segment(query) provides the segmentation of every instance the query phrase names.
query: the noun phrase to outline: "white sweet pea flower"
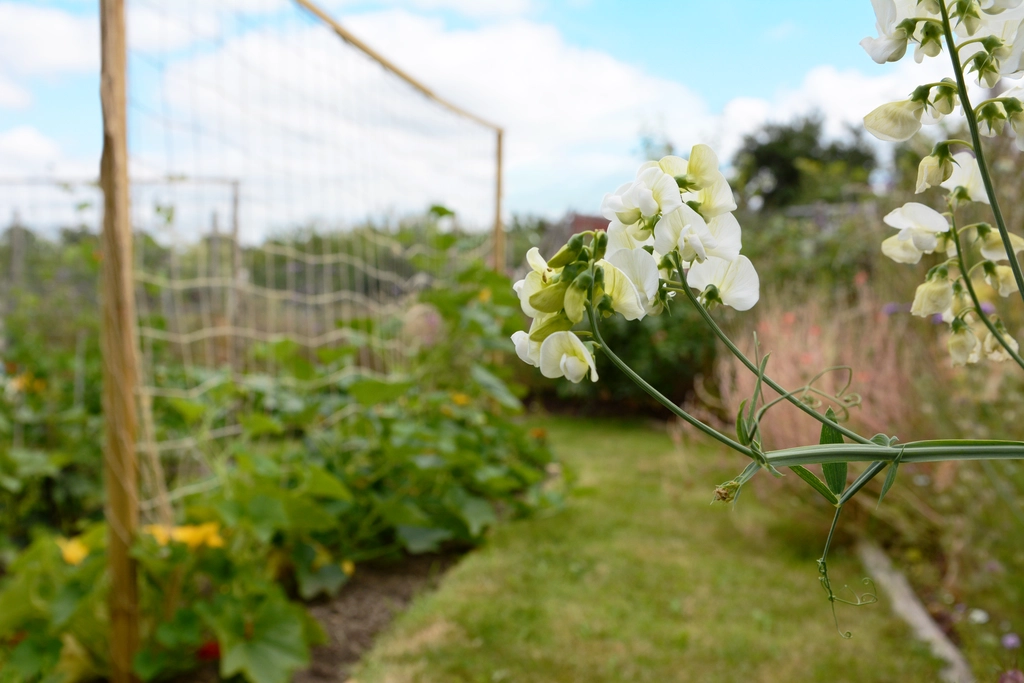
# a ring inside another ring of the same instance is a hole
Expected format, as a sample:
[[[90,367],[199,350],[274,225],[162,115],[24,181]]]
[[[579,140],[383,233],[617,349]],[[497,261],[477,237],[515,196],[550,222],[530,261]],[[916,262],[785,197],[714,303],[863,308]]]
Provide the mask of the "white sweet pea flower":
[[[683,195],[685,201],[695,201],[699,206],[699,212],[707,221],[715,217],[736,210],[737,206],[733,192],[724,175],[720,174],[718,178],[711,184],[696,192],[689,192]]]
[[[953,331],[947,341],[947,345],[954,365],[962,366],[977,361],[978,356],[976,352],[979,343],[975,334],[969,325],[959,320],[955,320],[953,324]]]
[[[947,276],[943,275],[934,277],[919,285],[916,291],[910,314],[921,317],[927,317],[945,312],[951,305],[953,301],[953,287]]]
[[[609,256],[621,250],[635,250],[654,243],[653,234],[649,231],[640,229],[638,225],[626,226],[616,220],[612,220],[607,230],[608,240],[605,256]]]
[[[623,315],[626,320],[640,320],[646,315],[645,301],[638,288],[627,274],[606,259],[602,259],[595,264],[603,269],[604,273],[603,291],[612,299],[612,306],[615,311]]]
[[[530,297],[546,286],[557,271],[549,267],[546,260],[541,256],[538,248],[534,247],[527,251],[526,259],[531,268],[531,272],[524,278],[514,283],[513,288],[520,300],[522,310],[527,317],[535,318],[545,315],[529,304]]]
[[[702,292],[712,285],[717,289],[717,296],[723,304],[740,311],[750,310],[759,300],[759,278],[750,260],[744,255],[730,261],[715,257],[710,257],[702,263],[696,263],[689,269],[686,279],[687,285]]]
[[[1017,286],[1012,269],[1008,266],[1000,265],[996,265],[994,276],[986,272],[985,275],[985,281],[1003,297],[1007,297],[1017,292]]]
[[[996,362],[1004,362],[1010,360],[1011,356],[995,336],[989,331],[985,337],[982,346],[982,351],[988,360]],[[1004,332],[1002,332],[1003,337],[1006,341],[1008,346],[1016,353],[1020,351],[1018,343],[1015,339]]]
[[[654,314],[661,311],[661,307],[657,300],[660,283],[659,277],[658,264],[654,256],[643,249],[621,250],[608,256],[607,261],[624,274],[636,288],[645,314]],[[606,270],[606,284],[608,275]]]
[[[1024,151],[1024,106],[1021,111],[1016,111],[1008,112],[1008,121],[1015,135],[1015,143],[1018,149]],[[1024,101],[1024,86],[1018,85],[1003,93],[1000,97],[1013,98],[1019,101]]]
[[[939,185],[945,181],[952,175],[954,168],[952,160],[947,156],[940,158],[931,154],[922,159],[919,165],[916,188],[916,193],[922,193],[930,187]]]
[[[539,355],[539,365],[541,372],[545,377],[554,378],[564,377],[574,383],[578,383],[587,376],[588,371],[593,382],[598,380],[597,370],[593,357],[588,349],[576,335],[569,331],[554,332],[545,339],[541,345]]]
[[[648,162],[641,166],[634,181],[620,186],[615,192],[605,195],[601,206],[602,215],[610,221],[617,221],[626,226],[632,226],[644,219],[648,219],[674,210],[683,204],[678,186],[674,178],[663,170],[654,162]]]
[[[636,197],[632,190],[634,183],[630,181],[620,186],[615,192],[606,194],[603,199],[601,207],[601,214],[610,221],[616,221],[623,225],[631,225],[638,222],[642,216],[640,209],[636,202]]]
[[[908,140],[919,131],[922,125],[921,119],[924,108],[924,103],[919,101],[904,100],[885,104],[878,107],[864,117],[864,124],[866,129],[877,138],[884,141],[896,142]]]
[[[921,259],[924,252],[916,248],[913,241],[909,239],[901,239],[898,235],[894,235],[884,240],[881,244],[881,250],[883,254],[896,262],[906,264],[917,264]]]
[[[741,228],[733,213],[725,213],[712,218],[707,224],[708,230],[714,238],[716,245],[707,249],[707,255],[729,260],[733,260],[738,257],[742,246]]]
[[[704,144],[696,144],[691,149],[689,160],[673,155],[664,157],[656,163],[664,172],[675,178],[681,179],[688,191],[697,191],[714,185],[719,179],[723,177],[719,169],[719,160],[712,148]]]
[[[637,204],[644,218],[652,218],[660,214],[672,212],[682,205],[682,201],[678,185],[673,177],[656,166],[641,169],[631,191],[635,194]]]
[[[979,0],[979,5],[981,10],[989,14],[998,14],[1008,10],[1018,8],[1021,4],[1022,0]]]
[[[874,61],[879,64],[897,61],[903,57],[907,48],[909,37],[906,30],[898,26],[904,17],[901,17],[894,0],[872,0],[876,18],[877,38],[866,37],[859,43]]]
[[[541,342],[537,342],[530,340],[528,331],[517,331],[510,337],[515,346],[515,350],[519,358],[524,362],[533,366],[538,367],[540,363],[540,352]]]
[[[971,201],[986,203],[990,203],[986,192],[977,160],[974,156],[966,152],[959,152],[953,155],[954,164],[951,172],[947,179],[940,184],[941,187],[951,192],[959,187],[963,187]]]
[[[667,254],[677,248],[683,261],[703,261],[707,256],[707,250],[717,247],[717,242],[702,217],[687,205],[683,204],[679,209],[662,217],[655,226],[654,233],[655,240],[654,248],[658,253]]]
[[[895,209],[884,217],[883,221],[888,225],[899,230],[897,238],[902,241],[911,241],[916,249],[921,252],[930,253],[934,251],[938,245],[938,235],[948,232],[949,225],[945,217],[933,209],[922,204],[914,202],[909,202],[902,207]]]
[[[992,261],[998,261],[1009,260],[999,232],[994,229],[990,229],[983,237],[981,243],[981,253],[982,257]],[[1014,254],[1018,254],[1024,250],[1024,239],[1012,233],[1009,233],[1010,241]]]

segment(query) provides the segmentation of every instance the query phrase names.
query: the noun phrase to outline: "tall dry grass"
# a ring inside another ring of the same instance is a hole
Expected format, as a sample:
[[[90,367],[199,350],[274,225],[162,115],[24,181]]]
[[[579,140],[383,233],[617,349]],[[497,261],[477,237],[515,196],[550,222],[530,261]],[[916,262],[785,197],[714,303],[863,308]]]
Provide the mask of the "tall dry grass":
[[[813,385],[821,394],[805,394],[819,403],[820,412],[831,405],[842,418],[849,403],[849,424],[859,432],[869,434],[882,433],[917,438],[930,436],[934,429],[930,396],[936,380],[945,382],[949,363],[940,338],[927,322],[888,309],[862,278],[850,303],[814,299],[797,304],[782,292],[771,292],[763,301],[754,324],[758,345],[756,350],[752,333],[738,343],[748,356],[770,354],[766,373],[789,390],[803,387],[826,368],[844,366],[850,369],[826,372]],[[784,400],[771,408],[760,425],[764,448],[775,449],[818,443],[820,424]],[[734,416],[743,400],[752,396],[757,378],[730,355],[720,357],[715,371],[722,407]],[[780,395],[765,387],[764,399],[769,403]]]

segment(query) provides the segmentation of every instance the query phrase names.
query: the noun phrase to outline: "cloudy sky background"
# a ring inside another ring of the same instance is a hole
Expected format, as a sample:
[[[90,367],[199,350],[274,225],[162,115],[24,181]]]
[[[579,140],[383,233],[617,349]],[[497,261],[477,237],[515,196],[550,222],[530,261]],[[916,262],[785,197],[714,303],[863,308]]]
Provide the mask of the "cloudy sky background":
[[[643,3],[605,0],[326,0],[322,4],[359,37],[443,96],[506,128],[506,212],[556,217],[568,210],[595,212],[603,194],[632,176],[639,159],[642,132],[663,135],[683,149],[697,142],[711,143],[727,161],[745,135],[769,120],[784,121],[816,109],[826,117],[828,134],[838,136],[876,105],[905,96],[917,84],[947,75],[943,61],[875,66],[857,43],[876,31],[869,0],[715,0],[656,0]],[[98,93],[98,25],[96,0],[0,0],[0,179],[38,174],[85,179],[96,175],[102,140]],[[368,136],[388,144],[357,150],[358,131],[332,125],[318,168],[342,184],[364,167],[363,184],[374,184],[373,153],[381,166],[399,165],[405,152],[413,172],[423,172],[432,157],[443,158],[433,186],[409,192],[410,205],[441,199],[462,186],[484,198],[491,181],[482,165],[487,143],[471,125],[453,153],[415,141],[416,121],[437,116],[401,105],[403,93],[352,68],[330,82],[330,64],[321,76],[307,74],[295,79],[303,103],[321,96],[325,83],[344,82],[371,120],[386,98],[410,121],[388,119],[393,129],[407,132],[389,137],[379,129]],[[214,64],[210,49],[189,48],[197,36],[215,48],[264,60],[267,68],[281,67],[285,53],[252,37],[242,52],[243,25],[257,35],[274,35],[274,17],[292,11],[287,0],[217,0],[232,9],[234,24],[202,9],[213,2],[139,0],[131,25],[133,50],[162,64],[161,76],[207,59],[206,74],[220,79],[221,90],[274,106],[259,110],[269,117],[301,118],[300,102],[291,109],[269,102],[282,91],[265,86],[235,89],[240,76]],[[188,159],[191,168],[229,176],[252,166],[252,158],[226,151],[245,114],[220,103],[215,110],[225,144]],[[134,95],[187,108],[191,117],[214,110],[214,101],[151,77]],[[156,172],[168,164],[157,155],[156,136],[138,128],[137,168]],[[281,142],[275,163],[279,177],[296,171],[312,153]],[[316,53],[318,39],[304,39],[299,26],[289,36],[304,43],[302,55],[315,64],[329,58],[331,45]],[[187,30],[178,31],[149,8],[173,5],[188,15]],[[266,138],[266,131],[252,129],[239,145]],[[403,190],[381,184],[373,190],[382,196]],[[343,168],[329,160],[339,155],[356,161]],[[165,136],[162,147],[185,145]]]

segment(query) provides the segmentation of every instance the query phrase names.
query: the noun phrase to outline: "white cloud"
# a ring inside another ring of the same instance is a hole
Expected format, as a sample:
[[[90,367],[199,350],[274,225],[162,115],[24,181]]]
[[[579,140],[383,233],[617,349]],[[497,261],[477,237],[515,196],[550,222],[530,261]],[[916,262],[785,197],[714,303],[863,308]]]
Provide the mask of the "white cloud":
[[[30,76],[48,76],[63,73],[80,73],[98,70],[99,62],[98,22],[95,17],[79,16],[57,9],[10,2],[0,2],[0,70],[6,73]]]
[[[31,93],[12,80],[7,78],[2,74],[0,74],[0,108],[5,108],[18,109],[27,107],[32,101]]]
[[[0,132],[0,157],[3,161],[3,170],[9,172],[20,170],[35,172],[44,168],[62,158],[59,145],[30,125],[22,125]]]
[[[527,14],[537,9],[537,0],[378,0],[378,5],[385,4],[398,8],[409,9],[418,12],[428,12],[449,11],[467,17],[479,19],[520,16]],[[359,0],[334,0],[324,5],[333,10],[343,10],[348,6],[359,4]]]
[[[243,216],[257,230],[316,221],[356,220],[365,215],[401,215],[439,201],[455,208],[470,222],[486,226],[493,197],[493,135],[430,104],[323,28],[307,22],[236,21],[234,11],[196,21],[200,0],[159,5],[159,16],[152,13],[155,0],[139,1],[132,45],[149,52],[174,48],[160,63],[138,59],[133,75],[133,98],[144,105],[133,109],[133,172],[147,177],[176,173],[242,179],[247,190]],[[595,213],[602,195],[633,175],[640,131],[649,121],[663,122],[664,133],[684,151],[697,142],[708,142],[728,161],[746,135],[769,121],[786,121],[815,109],[825,115],[828,135],[840,135],[879,103],[906,97],[915,85],[947,75],[942,60],[873,67],[869,74],[822,65],[810,70],[799,86],[765,98],[743,97],[743,82],[721,84],[737,93],[719,113],[710,111],[704,99],[681,82],[658,77],[600,51],[569,45],[555,27],[517,17],[472,28],[452,28],[442,20],[395,8],[343,18],[354,33],[444,97],[506,128],[506,209],[558,215],[569,208]],[[88,168],[64,159],[56,143],[25,127],[0,135],[0,160],[23,159],[24,168]],[[205,199],[176,190],[179,205],[195,204],[192,218],[206,226],[212,209],[224,212],[230,197],[212,188]],[[466,0],[400,0],[450,7],[476,4]],[[266,0],[262,12],[278,11],[280,0]],[[512,15],[523,10],[512,0],[501,4]],[[205,40],[223,31],[226,38],[213,42]]]

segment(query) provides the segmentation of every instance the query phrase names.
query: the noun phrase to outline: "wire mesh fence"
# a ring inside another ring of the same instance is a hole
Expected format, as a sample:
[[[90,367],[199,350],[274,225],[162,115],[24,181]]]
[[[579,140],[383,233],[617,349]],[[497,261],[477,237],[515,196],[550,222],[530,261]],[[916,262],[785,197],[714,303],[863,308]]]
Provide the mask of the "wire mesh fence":
[[[133,265],[140,372],[139,400],[140,512],[145,520],[171,522],[174,502],[217,486],[216,458],[269,401],[301,401],[310,395],[336,392],[355,377],[394,378],[406,374],[422,312],[413,308],[419,292],[441,284],[468,263],[492,258],[500,160],[495,128],[433,96],[387,62],[342,39],[348,34],[303,3],[263,0],[259,2],[127,0],[127,127],[134,248]],[[97,317],[102,193],[93,179],[10,178],[0,180],[0,325],[11,316],[54,297],[66,299],[60,309]],[[59,342],[82,356],[99,345],[96,327],[70,322],[49,332],[76,336]],[[78,243],[84,267],[61,265],[61,253]],[[205,403],[218,406],[198,423],[189,418],[190,407]],[[320,417],[327,424],[345,419],[344,410],[327,408]]]

